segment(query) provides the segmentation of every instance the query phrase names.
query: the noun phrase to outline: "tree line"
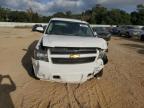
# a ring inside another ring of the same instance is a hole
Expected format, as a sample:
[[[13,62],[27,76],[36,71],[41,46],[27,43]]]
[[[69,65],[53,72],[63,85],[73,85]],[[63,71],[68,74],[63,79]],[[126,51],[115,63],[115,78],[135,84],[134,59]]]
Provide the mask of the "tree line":
[[[126,11],[118,9],[109,9],[102,6],[98,4],[96,6],[91,9],[85,11],[79,14],[75,14],[70,11],[64,12],[58,12],[50,16],[44,16],[40,15],[36,12],[32,12],[34,11],[30,8],[25,11],[14,11],[10,9],[6,8],[4,8],[0,7],[0,21],[7,22],[27,22],[42,23],[40,22],[47,23],[50,19],[51,18],[56,17],[71,18],[84,20],[90,23],[95,24],[102,24],[117,25],[121,25],[125,24],[127,25],[131,24],[136,25],[144,25],[144,5],[137,5],[137,10],[130,13],[127,13]]]

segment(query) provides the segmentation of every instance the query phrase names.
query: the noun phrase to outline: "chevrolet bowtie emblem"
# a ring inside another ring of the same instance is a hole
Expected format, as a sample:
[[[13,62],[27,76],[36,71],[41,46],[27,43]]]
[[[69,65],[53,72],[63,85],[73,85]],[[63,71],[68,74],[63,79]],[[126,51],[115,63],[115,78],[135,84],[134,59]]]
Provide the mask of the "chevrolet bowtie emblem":
[[[79,58],[81,56],[78,54],[70,54],[69,58]]]

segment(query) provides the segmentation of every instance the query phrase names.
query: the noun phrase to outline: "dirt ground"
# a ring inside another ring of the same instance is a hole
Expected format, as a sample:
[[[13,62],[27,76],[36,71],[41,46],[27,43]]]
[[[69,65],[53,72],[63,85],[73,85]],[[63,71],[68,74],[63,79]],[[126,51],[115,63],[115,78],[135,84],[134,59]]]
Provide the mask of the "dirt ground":
[[[32,53],[34,47],[37,41],[41,35],[40,33],[33,32],[29,29],[0,28],[0,108],[14,108],[12,107],[19,108],[144,108],[144,42],[141,42],[135,39],[129,39],[117,37],[113,37],[109,44],[109,50],[108,54],[109,62],[104,69],[104,73],[103,78],[99,80],[94,79],[94,78],[80,85],[76,84],[62,84],[53,82],[36,80],[36,79],[32,77],[31,70],[31,62],[30,57]]]

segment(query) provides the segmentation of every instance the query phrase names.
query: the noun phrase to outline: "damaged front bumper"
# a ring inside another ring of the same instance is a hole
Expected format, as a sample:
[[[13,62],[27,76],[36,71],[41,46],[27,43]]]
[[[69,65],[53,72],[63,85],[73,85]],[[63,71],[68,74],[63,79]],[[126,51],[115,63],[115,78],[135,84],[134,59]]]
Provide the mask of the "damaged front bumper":
[[[46,80],[58,82],[67,83],[82,83],[91,78],[102,70],[104,66],[103,60],[101,59],[99,59],[94,62],[90,63],[78,64],[71,64],[73,65],[67,64],[54,64],[50,62],[40,61],[41,60],[36,60],[32,58],[33,67],[35,76],[42,80]]]

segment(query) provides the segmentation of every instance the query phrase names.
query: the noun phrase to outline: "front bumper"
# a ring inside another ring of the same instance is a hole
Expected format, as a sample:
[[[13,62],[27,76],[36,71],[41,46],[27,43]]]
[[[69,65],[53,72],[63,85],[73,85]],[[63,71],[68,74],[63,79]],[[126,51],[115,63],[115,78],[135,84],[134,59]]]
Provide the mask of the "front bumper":
[[[91,63],[77,64],[54,64],[50,62],[46,62],[38,60],[36,60],[32,58],[32,60],[35,76],[43,80],[48,80],[57,82],[68,83],[82,83],[87,80],[91,78],[96,74],[98,73],[103,69],[104,65],[102,59],[98,59],[97,61]]]

